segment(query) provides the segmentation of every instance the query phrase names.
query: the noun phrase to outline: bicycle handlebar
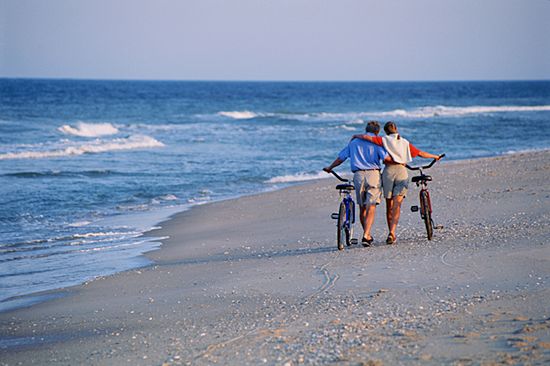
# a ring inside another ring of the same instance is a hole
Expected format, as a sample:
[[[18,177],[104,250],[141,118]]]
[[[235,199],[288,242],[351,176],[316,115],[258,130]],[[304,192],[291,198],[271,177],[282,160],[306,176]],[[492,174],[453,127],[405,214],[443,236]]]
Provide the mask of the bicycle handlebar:
[[[407,169],[412,170],[428,169],[432,167],[438,160],[437,159],[433,159],[431,163],[425,166],[422,166],[412,167],[407,164],[406,167]],[[446,156],[444,155],[446,154],[441,154],[439,157],[440,159]]]
[[[335,172],[332,169],[330,173],[334,175],[337,179],[343,182],[347,182],[350,181],[341,177]]]

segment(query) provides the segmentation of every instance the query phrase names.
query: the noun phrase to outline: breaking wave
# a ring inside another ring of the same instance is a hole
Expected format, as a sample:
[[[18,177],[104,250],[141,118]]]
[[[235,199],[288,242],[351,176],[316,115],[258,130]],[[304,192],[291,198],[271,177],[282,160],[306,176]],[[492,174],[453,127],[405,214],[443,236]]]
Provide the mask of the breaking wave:
[[[385,117],[420,118],[428,118],[441,116],[448,117],[458,117],[466,115],[477,114],[502,113],[513,112],[531,112],[550,111],[550,105],[543,105],[541,106],[475,106],[461,107],[433,106],[423,107],[410,110],[397,109],[392,111],[378,113],[377,115]]]
[[[442,117],[459,117],[467,115],[498,113],[523,112],[541,112],[550,111],[550,105],[528,106],[474,106],[456,107],[439,105],[437,106],[430,106],[408,109],[396,109],[385,111],[359,112],[341,112],[336,113],[328,112],[298,113],[275,113],[244,111],[226,111],[218,112],[216,115],[236,119],[269,118],[275,118],[308,121],[326,121],[345,120],[350,124],[362,124],[366,118],[408,118],[412,119]]]
[[[330,175],[324,172],[320,172],[312,174],[304,173],[300,173],[292,175],[287,175],[274,177],[264,182],[269,184],[280,183],[286,183],[313,180],[326,178]]]
[[[355,127],[349,126],[345,124],[338,127],[347,131],[355,131],[358,129]]]
[[[261,115],[250,111],[220,111],[222,112],[218,112],[218,115],[235,119],[251,119],[259,116]]]
[[[97,140],[83,144],[76,144],[64,148],[41,151],[26,151],[12,152],[0,154],[0,160],[15,159],[29,159],[50,158],[70,156],[76,156],[85,154],[100,153],[112,151],[127,150],[161,147],[165,146],[163,143],[151,137],[143,135],[134,135],[127,138],[119,138],[105,141],[101,140]]]
[[[115,134],[119,132],[118,128],[109,123],[92,123],[78,122],[75,127],[68,125],[63,125],[57,129],[65,134],[77,136],[82,137],[97,137],[111,135]]]

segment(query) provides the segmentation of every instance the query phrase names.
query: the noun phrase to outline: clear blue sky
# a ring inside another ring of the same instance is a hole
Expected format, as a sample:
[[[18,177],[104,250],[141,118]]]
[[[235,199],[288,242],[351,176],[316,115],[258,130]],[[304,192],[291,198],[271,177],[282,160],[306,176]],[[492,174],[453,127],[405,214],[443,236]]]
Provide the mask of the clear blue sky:
[[[260,80],[435,80],[550,79],[550,0],[152,0],[0,0],[0,77],[44,77],[140,79]]]

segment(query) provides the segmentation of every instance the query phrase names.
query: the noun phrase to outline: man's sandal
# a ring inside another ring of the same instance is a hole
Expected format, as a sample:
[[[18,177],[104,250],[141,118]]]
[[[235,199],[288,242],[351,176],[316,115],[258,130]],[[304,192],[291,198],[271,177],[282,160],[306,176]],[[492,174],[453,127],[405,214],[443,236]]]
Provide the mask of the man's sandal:
[[[387,244],[389,245],[397,243],[396,242],[396,237],[392,234],[390,233],[387,238],[386,243]]]
[[[369,239],[368,239],[364,237],[362,239],[362,245],[365,247],[370,247],[374,240],[374,238],[372,237]]]

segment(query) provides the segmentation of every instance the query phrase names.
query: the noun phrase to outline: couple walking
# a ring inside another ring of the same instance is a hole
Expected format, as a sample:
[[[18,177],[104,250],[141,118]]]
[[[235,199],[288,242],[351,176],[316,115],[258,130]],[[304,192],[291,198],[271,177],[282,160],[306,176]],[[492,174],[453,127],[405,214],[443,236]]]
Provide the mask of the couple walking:
[[[380,125],[377,121],[369,121],[366,127],[366,134],[355,135],[330,166],[323,168],[324,171],[329,172],[349,158],[351,170],[354,174],[353,180],[356,192],[357,203],[360,208],[360,220],[364,231],[362,241],[363,246],[370,246],[374,240],[371,234],[371,230],[374,220],[376,205],[380,203],[382,190],[386,203],[386,217],[389,233],[386,244],[394,244],[397,238],[395,234],[400,215],[401,205],[408,188],[408,175],[405,165],[417,156],[439,160],[440,157],[420,150],[399,135],[395,122],[388,122],[384,125],[385,137],[379,137]],[[385,167],[381,175],[382,161]]]

